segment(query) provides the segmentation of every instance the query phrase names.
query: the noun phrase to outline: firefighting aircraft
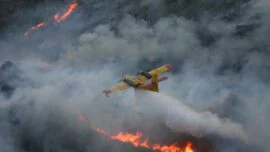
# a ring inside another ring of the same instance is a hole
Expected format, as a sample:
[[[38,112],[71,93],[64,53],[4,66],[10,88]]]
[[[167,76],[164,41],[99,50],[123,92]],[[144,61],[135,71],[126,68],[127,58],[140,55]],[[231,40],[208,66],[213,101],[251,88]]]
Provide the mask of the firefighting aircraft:
[[[167,72],[171,70],[172,65],[168,64],[167,64],[155,69],[148,72],[142,71],[138,72],[136,76],[126,75],[121,79],[121,82],[115,85],[111,88],[103,91],[107,97],[108,97],[110,93],[116,92],[132,87],[136,89],[146,90],[150,91],[159,92],[159,90],[158,83],[160,82],[168,79],[168,77],[164,77],[158,78],[159,75],[165,72]],[[148,80],[152,79],[151,80],[151,81]]]

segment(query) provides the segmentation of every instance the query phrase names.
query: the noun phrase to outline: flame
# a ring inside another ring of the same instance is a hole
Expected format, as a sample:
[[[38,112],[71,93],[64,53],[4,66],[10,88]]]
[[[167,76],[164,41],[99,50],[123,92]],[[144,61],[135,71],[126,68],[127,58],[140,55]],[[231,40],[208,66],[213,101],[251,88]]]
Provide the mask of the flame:
[[[27,31],[24,33],[24,36],[28,36],[31,32],[39,28],[44,26],[46,24],[47,20],[43,20],[45,21],[40,22],[36,25],[32,27]]]
[[[76,0],[72,2],[69,6],[68,10],[66,11],[65,11],[61,16],[59,12],[57,13],[53,16],[53,20],[55,23],[59,23],[66,20],[71,14],[78,6],[78,4]],[[31,32],[37,29],[46,25],[48,20],[46,18],[45,20],[40,22],[29,29],[29,30],[24,33],[24,36],[28,36]]]
[[[99,128],[93,126],[92,128],[97,132],[103,135],[108,136],[110,135],[105,131]]]
[[[148,139],[144,138],[142,133],[141,132],[137,132],[134,134],[129,133],[121,132],[115,135],[110,136],[107,132],[99,128],[93,127],[92,128],[99,133],[108,137],[113,140],[115,140],[126,143],[129,143],[136,147],[141,147],[149,149],[156,151],[165,152],[194,152],[191,141],[187,143],[184,148],[179,147],[177,144],[168,145],[152,144],[149,143]]]
[[[144,138],[142,132],[136,132],[135,134],[123,132],[120,132],[115,135],[110,135],[109,133],[102,129],[94,126],[91,126],[92,129],[96,131],[96,132],[109,138],[110,139],[118,141],[125,143],[128,143],[134,146],[135,147],[140,147],[150,149],[154,151],[167,152],[195,152],[194,150],[191,142],[187,142],[184,148],[182,148],[177,144],[166,145],[154,144],[150,144],[150,143],[147,138]],[[86,117],[85,117],[82,115],[80,115],[80,121],[82,122],[86,121]]]
[[[67,19],[73,11],[77,8],[78,4],[75,0],[74,2],[71,3],[67,11],[62,15],[60,15],[60,13],[55,14],[54,17],[54,21],[58,23]]]

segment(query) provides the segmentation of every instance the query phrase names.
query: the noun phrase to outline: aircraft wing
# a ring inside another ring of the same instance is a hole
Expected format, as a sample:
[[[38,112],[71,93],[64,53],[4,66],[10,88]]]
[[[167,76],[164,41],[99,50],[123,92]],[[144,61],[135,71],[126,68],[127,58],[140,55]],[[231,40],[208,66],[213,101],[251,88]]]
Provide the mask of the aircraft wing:
[[[137,80],[143,83],[147,81],[149,79],[147,77],[140,74],[141,75],[137,75],[136,78]]]
[[[123,82],[121,82],[117,84],[110,88],[110,89],[102,91],[106,94],[107,97],[110,93],[119,91],[129,88],[129,85]]]
[[[169,64],[165,64],[167,65],[164,65],[160,67],[150,71],[149,74],[153,76],[154,75],[158,75],[162,73],[170,71],[170,70],[172,66]]]
[[[142,83],[146,82],[149,78],[150,80],[152,76],[155,75],[160,75],[162,73],[170,71],[170,70],[172,66],[169,64],[165,64],[167,65],[164,65],[160,67],[155,69],[148,72],[144,72],[136,76],[136,81],[138,81]]]
[[[129,88],[131,86],[136,86],[138,84],[144,84],[147,80],[152,78],[154,75],[158,75],[162,73],[170,71],[170,70],[172,66],[169,64],[167,64],[160,67],[150,71],[151,72],[143,72],[135,77],[135,78],[130,80],[126,82],[121,82],[115,85],[111,88],[103,91],[106,95],[107,97],[110,93],[120,91]]]

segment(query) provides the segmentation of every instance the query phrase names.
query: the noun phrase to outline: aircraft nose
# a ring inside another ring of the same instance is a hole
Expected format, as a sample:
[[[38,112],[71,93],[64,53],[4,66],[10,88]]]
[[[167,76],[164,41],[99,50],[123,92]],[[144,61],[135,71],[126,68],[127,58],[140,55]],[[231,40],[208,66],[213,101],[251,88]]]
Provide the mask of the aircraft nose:
[[[172,66],[173,65],[169,64],[164,65],[169,69],[173,68],[172,67]]]

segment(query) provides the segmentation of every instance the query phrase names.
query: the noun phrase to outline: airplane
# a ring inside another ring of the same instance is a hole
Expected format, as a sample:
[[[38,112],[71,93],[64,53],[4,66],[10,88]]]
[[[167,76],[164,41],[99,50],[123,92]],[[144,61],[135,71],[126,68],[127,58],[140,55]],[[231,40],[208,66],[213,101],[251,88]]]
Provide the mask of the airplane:
[[[144,71],[142,71],[138,72],[136,76],[126,75],[121,79],[121,82],[115,85],[109,89],[103,91],[108,98],[110,93],[121,91],[130,87],[132,87],[136,89],[146,90],[148,91],[159,92],[159,88],[158,83],[160,82],[168,79],[168,77],[164,77],[158,78],[159,75],[163,73],[168,72],[171,70],[172,66],[171,64],[166,64],[158,68],[152,70],[148,72]],[[148,80],[152,79],[151,80],[151,81]]]

